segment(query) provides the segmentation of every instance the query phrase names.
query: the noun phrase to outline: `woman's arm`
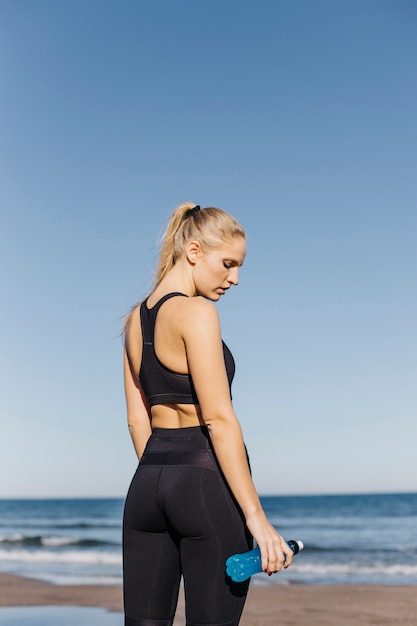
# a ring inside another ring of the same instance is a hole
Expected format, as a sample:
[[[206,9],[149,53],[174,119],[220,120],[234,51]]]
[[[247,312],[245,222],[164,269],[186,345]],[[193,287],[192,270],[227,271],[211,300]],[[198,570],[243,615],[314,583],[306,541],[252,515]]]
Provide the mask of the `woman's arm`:
[[[133,323],[131,318],[126,327],[125,339],[124,362],[124,384],[126,400],[128,427],[139,460],[142,456],[147,442],[151,434],[151,427],[150,410],[138,379],[128,355],[127,344],[132,344],[136,350],[141,349],[141,343],[140,331],[138,327],[138,323]]]
[[[190,298],[184,308],[184,315],[181,320],[183,338],[190,370],[196,390],[204,422],[208,429],[218,461],[229,485],[244,515],[248,528],[260,547],[263,569],[269,573],[278,571],[282,568],[285,554],[285,568],[291,564],[293,553],[286,543],[269,522],[262,508],[250,474],[241,429],[231,403],[229,387],[225,368],[219,321],[216,309],[212,304],[200,298]]]

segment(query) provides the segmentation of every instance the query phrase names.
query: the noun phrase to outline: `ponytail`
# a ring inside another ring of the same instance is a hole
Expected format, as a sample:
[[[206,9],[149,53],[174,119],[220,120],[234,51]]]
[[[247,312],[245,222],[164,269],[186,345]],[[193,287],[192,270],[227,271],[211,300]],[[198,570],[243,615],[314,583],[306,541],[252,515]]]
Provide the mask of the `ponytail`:
[[[175,264],[177,256],[175,253],[176,247],[176,241],[178,238],[178,233],[182,230],[182,226],[190,209],[195,207],[194,203],[187,202],[180,205],[173,213],[169,222],[166,230],[161,239],[161,247],[158,265],[155,278],[155,287],[157,287],[162,280]]]

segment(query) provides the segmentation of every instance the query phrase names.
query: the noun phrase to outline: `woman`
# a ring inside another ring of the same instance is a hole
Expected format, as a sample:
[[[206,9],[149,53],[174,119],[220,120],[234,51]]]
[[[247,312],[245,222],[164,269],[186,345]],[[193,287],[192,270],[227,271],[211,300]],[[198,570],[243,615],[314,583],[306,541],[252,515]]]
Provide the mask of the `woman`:
[[[291,565],[292,551],[266,518],[252,481],[240,425],[232,407],[230,387],[234,372],[233,356],[222,341],[217,311],[213,304],[233,285],[238,285],[238,273],[246,254],[245,232],[232,216],[218,208],[204,208],[186,202],[175,210],[163,239],[155,286],[149,297],[128,316],[125,332],[125,385],[129,429],[140,462],[127,496],[124,519],[124,578],[125,626],[167,626],[173,623],[181,575],[184,579],[187,625],[233,626],[238,625],[249,583],[233,583],[225,573],[225,561],[231,554],[251,549],[253,536],[260,547],[264,572],[271,574]]]

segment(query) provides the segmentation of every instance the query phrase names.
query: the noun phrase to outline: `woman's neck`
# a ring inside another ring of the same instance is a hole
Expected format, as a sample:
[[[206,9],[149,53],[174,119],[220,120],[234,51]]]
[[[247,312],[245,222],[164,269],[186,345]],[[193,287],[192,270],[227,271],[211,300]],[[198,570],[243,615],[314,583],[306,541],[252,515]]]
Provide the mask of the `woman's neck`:
[[[180,292],[190,297],[192,297],[196,295],[195,285],[188,267],[186,267],[180,262],[173,267],[162,281],[153,292],[157,296],[161,297],[167,293],[176,292]]]

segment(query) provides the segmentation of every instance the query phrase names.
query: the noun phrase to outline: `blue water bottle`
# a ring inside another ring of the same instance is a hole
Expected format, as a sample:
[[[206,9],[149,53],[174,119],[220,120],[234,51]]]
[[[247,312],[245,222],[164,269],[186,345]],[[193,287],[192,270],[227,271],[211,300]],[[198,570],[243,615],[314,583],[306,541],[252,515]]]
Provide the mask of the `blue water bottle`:
[[[226,574],[235,582],[241,582],[247,579],[254,574],[262,572],[261,559],[259,546],[250,551],[245,553],[233,555],[226,560]],[[290,540],[287,543],[295,555],[305,547],[302,541]]]

